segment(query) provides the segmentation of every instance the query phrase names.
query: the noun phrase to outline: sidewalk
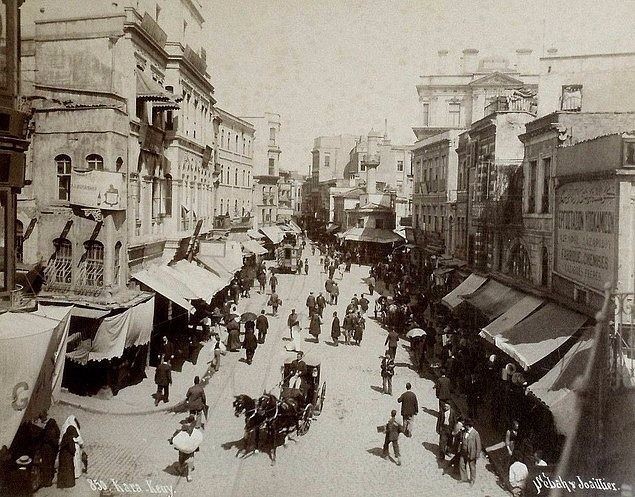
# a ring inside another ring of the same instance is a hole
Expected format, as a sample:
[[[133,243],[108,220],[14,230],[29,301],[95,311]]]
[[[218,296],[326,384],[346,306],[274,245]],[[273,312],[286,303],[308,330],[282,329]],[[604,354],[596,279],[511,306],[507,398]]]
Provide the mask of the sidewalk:
[[[193,364],[186,361],[183,365],[181,372],[172,372],[172,385],[170,385],[170,401],[166,403],[161,402],[158,407],[154,405],[154,399],[152,395],[156,393],[157,388],[154,382],[155,367],[146,367],[146,378],[139,383],[120,390],[116,396],[81,396],[62,390],[60,403],[81,409],[91,413],[104,414],[139,415],[169,410],[184,400],[186,391],[193,383],[193,378],[198,375],[203,383],[207,384],[205,377],[208,372],[209,362],[213,357],[214,342],[205,342],[199,353],[197,363]]]

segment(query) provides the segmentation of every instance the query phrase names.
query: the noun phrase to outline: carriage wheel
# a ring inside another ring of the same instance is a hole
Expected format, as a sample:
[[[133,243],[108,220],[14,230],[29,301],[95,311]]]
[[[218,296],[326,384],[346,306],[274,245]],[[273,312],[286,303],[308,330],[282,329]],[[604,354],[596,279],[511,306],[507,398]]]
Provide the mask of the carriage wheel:
[[[321,390],[317,401],[316,408],[316,415],[320,415],[323,408],[323,407],[326,391],[326,382],[323,382]]]
[[[299,427],[298,434],[302,436],[307,433],[310,427],[312,417],[313,413],[313,404],[308,404],[305,408],[299,423]]]

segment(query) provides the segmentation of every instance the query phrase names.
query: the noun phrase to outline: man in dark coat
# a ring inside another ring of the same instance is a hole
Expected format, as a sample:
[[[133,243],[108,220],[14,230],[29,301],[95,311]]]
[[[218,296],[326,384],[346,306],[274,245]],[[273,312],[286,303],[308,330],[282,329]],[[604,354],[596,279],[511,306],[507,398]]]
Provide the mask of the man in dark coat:
[[[292,310],[288,317],[287,323],[289,330],[290,334],[290,338],[293,339],[292,330],[293,327],[299,324],[299,319],[295,309],[292,309]]]
[[[201,412],[205,410],[206,406],[206,398],[204,388],[200,383],[200,379],[197,375],[194,378],[194,385],[189,388],[186,393],[186,401],[190,411],[190,415],[194,416]]]
[[[389,454],[389,444],[392,443],[397,465],[401,465],[399,447],[398,442],[399,434],[403,432],[403,426],[396,421],[396,410],[391,410],[391,417],[385,427],[385,439],[383,449],[382,457],[387,458]]]
[[[439,413],[436,426],[436,430],[439,435],[439,452],[437,456],[439,460],[443,461],[448,453],[453,451],[453,437],[452,433],[457,421],[457,415],[454,409],[450,405],[444,402],[442,410]]]
[[[439,401],[439,411],[441,411],[444,403],[448,403],[451,398],[451,383],[450,379],[446,375],[445,370],[441,370],[441,376],[437,380],[434,387],[436,391],[436,395]]]
[[[326,306],[326,300],[323,295],[321,291],[316,300],[316,305],[317,311],[321,319],[322,317],[323,319],[323,313],[324,309]]]
[[[393,328],[388,334],[385,343],[388,347],[388,352],[394,360],[396,355],[396,351],[399,340],[399,335]]]
[[[247,364],[251,365],[258,343],[254,332],[253,323],[252,321],[245,323],[247,324],[252,323],[252,327],[245,327],[245,334],[244,338],[243,345],[246,351],[246,360]]]
[[[333,300],[332,304],[336,305],[338,304],[338,300],[339,294],[340,293],[339,286],[337,282],[333,282],[332,290],[331,292]]]
[[[314,295],[311,291],[310,294],[307,298],[306,302],[306,306],[308,310],[308,313],[309,317],[313,317],[312,316],[316,310],[316,300]]]
[[[411,385],[408,381],[406,384],[406,391],[398,398],[398,402],[401,403],[401,413],[403,420],[404,428],[404,432],[407,437],[412,437],[412,432],[413,418],[418,412],[418,401],[416,395],[411,390]]]
[[[157,390],[155,396],[155,406],[157,406],[162,399],[166,404],[169,400],[169,387],[172,382],[171,373],[171,367],[163,356],[159,365],[157,365],[155,372],[155,382],[157,386]]]
[[[366,314],[369,308],[369,305],[370,301],[362,294],[360,299],[359,302],[360,307],[363,314]]]
[[[272,293],[267,304],[272,306],[272,312],[273,316],[277,316],[277,312],[280,305],[281,305],[281,301],[277,293],[273,292],[275,293]]]
[[[382,393],[392,395],[392,379],[394,375],[395,365],[393,359],[387,352],[382,358],[381,368],[382,384]]]
[[[355,315],[352,313],[347,313],[344,319],[343,325],[344,331],[344,336],[345,342],[348,346],[352,337],[352,334],[355,328]]]
[[[175,354],[175,348],[173,344],[168,340],[167,336],[163,336],[160,352],[160,356],[164,357],[166,361],[170,362],[174,360]],[[159,361],[161,358],[159,356]]]
[[[275,293],[278,284],[278,280],[274,272],[271,276],[269,281],[270,283],[272,293]]]
[[[315,338],[316,343],[319,343],[319,336],[321,332],[321,326],[322,322],[319,315],[316,313],[314,313],[311,318],[309,329],[309,333]]]
[[[333,304],[333,297],[332,293],[333,285],[334,281],[331,279],[327,279],[325,283],[325,290],[329,296],[329,304]]]
[[[258,274],[257,278],[259,283],[260,289],[260,293],[264,293],[266,289],[266,275],[264,271],[260,271]]]
[[[256,328],[258,331],[258,342],[262,344],[265,342],[266,336],[268,329],[269,325],[268,320],[265,314],[265,309],[261,310],[261,314],[257,317],[256,322]]]
[[[480,435],[473,426],[473,421],[469,418],[465,420],[465,432],[460,451],[460,475],[462,483],[469,481],[470,487],[474,485],[476,476],[476,461],[480,456],[482,449]],[[469,480],[468,479],[468,466],[469,468]]]
[[[341,334],[340,321],[338,315],[337,317],[337,312],[333,312],[333,319],[331,329],[331,336],[336,347],[339,343],[339,338]]]
[[[336,268],[334,263],[331,263],[328,270],[329,278],[329,279],[333,279],[335,272]]]
[[[304,267],[305,275],[308,275],[309,270],[308,259],[305,259],[304,263]]]

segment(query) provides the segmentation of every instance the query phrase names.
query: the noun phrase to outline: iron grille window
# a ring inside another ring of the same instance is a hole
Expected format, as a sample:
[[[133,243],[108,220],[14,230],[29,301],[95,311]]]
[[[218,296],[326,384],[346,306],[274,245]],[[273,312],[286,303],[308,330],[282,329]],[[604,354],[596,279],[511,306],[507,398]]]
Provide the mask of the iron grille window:
[[[103,286],[104,247],[100,242],[93,241],[91,242],[86,242],[85,245],[86,250],[84,263],[85,279],[85,284],[89,286]]]
[[[58,155],[55,159],[57,172],[58,194],[58,200],[70,201],[71,175],[71,160],[69,156],[65,155]]]
[[[70,285],[72,280],[72,243],[67,239],[57,239],[54,241],[55,251],[47,269],[47,283],[60,283]]]
[[[581,111],[581,99],[582,85],[566,85],[562,87],[561,110],[566,111]]]

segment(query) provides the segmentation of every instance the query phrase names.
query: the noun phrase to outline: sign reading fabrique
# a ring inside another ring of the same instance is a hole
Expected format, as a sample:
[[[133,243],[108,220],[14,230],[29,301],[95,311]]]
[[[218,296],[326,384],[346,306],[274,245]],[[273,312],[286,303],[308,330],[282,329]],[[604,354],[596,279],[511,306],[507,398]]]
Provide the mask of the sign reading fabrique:
[[[616,187],[613,179],[589,182],[577,182],[562,185],[556,192],[556,236],[555,271],[564,276],[594,289],[602,290],[605,283],[611,281],[614,277],[615,256],[614,258],[616,219],[615,211],[616,197]]]

